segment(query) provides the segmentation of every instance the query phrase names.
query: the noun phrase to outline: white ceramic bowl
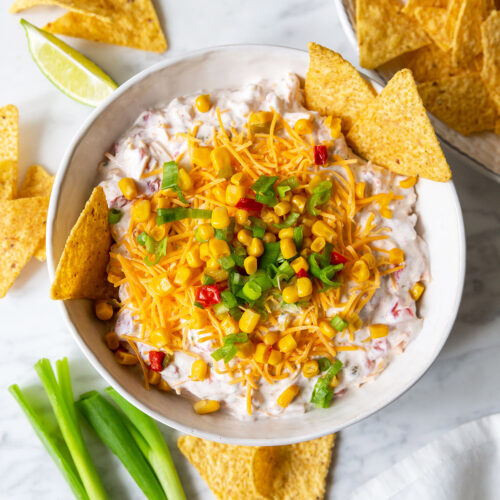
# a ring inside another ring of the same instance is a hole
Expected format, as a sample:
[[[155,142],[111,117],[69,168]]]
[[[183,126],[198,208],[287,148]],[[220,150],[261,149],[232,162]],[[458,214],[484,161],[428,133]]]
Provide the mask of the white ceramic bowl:
[[[106,326],[95,318],[90,301],[78,300],[61,302],[61,308],[68,326],[80,348],[98,372],[128,400],[160,422],[184,432],[213,440],[245,445],[275,445],[304,441],[337,431],[373,413],[399,397],[423,375],[439,353],[452,327],[461,297],[465,267],[465,241],[461,211],[453,183],[445,184],[422,180],[418,184],[418,229],[429,245],[432,279],[422,300],[421,315],[425,318],[422,331],[402,355],[398,356],[377,380],[338,398],[329,409],[313,411],[295,418],[259,420],[252,422],[242,422],[223,412],[200,416],[193,411],[191,402],[173,394],[144,389],[142,379],[135,370],[118,365],[102,340]],[[201,89],[208,91],[218,88],[236,88],[260,78],[277,78],[290,71],[304,77],[308,67],[308,53],[280,47],[246,45],[207,49],[174,59],[169,59],[139,74],[123,85],[88,118],[69,147],[58,171],[49,209],[47,233],[49,270],[51,279],[69,233],[96,183],[96,168],[103,155],[132,124],[143,110],[169,101],[176,96],[194,93]]]

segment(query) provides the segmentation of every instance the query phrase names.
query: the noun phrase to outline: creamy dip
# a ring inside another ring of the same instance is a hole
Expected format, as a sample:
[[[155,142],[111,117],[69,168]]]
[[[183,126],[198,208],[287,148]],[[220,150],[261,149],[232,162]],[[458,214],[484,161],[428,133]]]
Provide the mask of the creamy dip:
[[[198,94],[176,98],[167,105],[144,112],[116,144],[113,151],[99,167],[100,178],[110,207],[120,209],[124,216],[112,228],[114,240],[120,243],[128,232],[132,203],[123,196],[118,186],[120,179],[127,177],[135,179],[139,193],[149,196],[160,189],[161,174],[149,175],[165,163],[180,158],[179,165],[189,171],[190,165],[186,135],[199,122],[196,137],[204,144],[210,144],[214,127],[218,127],[216,108],[220,108],[224,128],[242,130],[251,112],[274,109],[292,126],[301,118],[310,118],[314,124],[313,138],[316,144],[332,140],[330,132],[319,115],[306,109],[299,79],[292,73],[278,80],[252,83],[238,90],[218,90],[210,93],[212,106],[209,112],[200,113],[193,104]],[[373,253],[376,258],[387,257],[383,251],[398,247],[404,251],[405,265],[401,270],[380,278],[380,287],[359,314],[364,326],[356,331],[351,339],[347,331],[336,336],[335,343],[339,346],[360,345],[362,349],[338,351],[337,356],[344,365],[334,394],[339,397],[347,390],[353,390],[376,377],[421,329],[422,320],[418,318],[415,303],[409,292],[414,283],[429,278],[426,245],[414,229],[418,217],[414,212],[416,197],[414,188],[404,189],[398,185],[404,178],[358,158],[352,153],[341,134],[329,149],[330,154],[357,161],[349,164],[358,182],[364,182],[371,196],[390,191],[402,198],[391,201],[388,207],[392,212],[392,218],[382,218],[374,203],[366,204],[355,214],[356,225],[364,226],[373,213],[373,224],[390,229],[388,239],[378,241]],[[252,416],[247,413],[246,389],[239,383],[231,384],[231,375],[210,369],[208,379],[193,382],[190,377],[193,357],[179,350],[160,374],[179,395],[194,399],[211,399],[219,401],[224,410],[242,419],[297,415],[315,407],[310,403],[311,393],[318,377],[305,378],[299,370],[272,384],[261,378],[252,398]],[[200,355],[209,365],[224,369],[224,362],[212,359],[213,348],[212,342],[198,342],[198,331],[189,328],[189,318],[185,318],[187,344],[183,350]],[[115,330],[118,335],[140,335],[141,328],[128,308],[124,308],[118,314]],[[301,387],[298,396],[284,409],[277,404],[277,398],[291,383]],[[384,338],[372,339],[367,325],[379,323],[389,325],[389,334]],[[284,324],[288,315],[293,315],[296,306],[284,307],[279,321]],[[341,302],[346,302],[357,283],[351,282],[345,289]],[[126,282],[119,287],[119,300],[126,300],[129,292]],[[125,245],[116,243],[111,251],[127,256]],[[137,342],[138,348],[146,360],[150,346]],[[342,173],[342,169],[335,166],[326,168]],[[333,308],[327,313],[333,315],[337,310]]]

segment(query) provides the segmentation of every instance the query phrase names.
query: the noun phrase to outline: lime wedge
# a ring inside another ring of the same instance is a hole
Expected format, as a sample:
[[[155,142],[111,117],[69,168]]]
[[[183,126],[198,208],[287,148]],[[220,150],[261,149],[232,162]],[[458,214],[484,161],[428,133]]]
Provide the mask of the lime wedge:
[[[26,32],[29,49],[34,60],[46,77],[60,90],[73,99],[89,106],[97,106],[117,88],[117,84],[95,64],[80,53],[60,40],[52,34],[38,28],[21,18],[21,23]]]

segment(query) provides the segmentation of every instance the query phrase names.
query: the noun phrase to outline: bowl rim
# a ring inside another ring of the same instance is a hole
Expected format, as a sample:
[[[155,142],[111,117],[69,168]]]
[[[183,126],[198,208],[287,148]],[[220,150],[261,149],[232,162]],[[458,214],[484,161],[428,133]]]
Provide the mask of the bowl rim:
[[[201,431],[165,416],[150,408],[130,394],[125,387],[108,372],[84,341],[70,317],[64,301],[57,301],[65,322],[74,340],[89,362],[104,380],[136,407],[159,422],[178,431],[208,440],[238,445],[255,446],[263,445],[268,446],[284,445],[316,439],[348,427],[370,416],[389,405],[404,394],[421,379],[439,355],[453,327],[461,300],[465,277],[465,262],[466,250],[465,231],[461,207],[453,181],[449,180],[451,194],[456,215],[457,229],[460,245],[458,249],[458,287],[455,292],[454,305],[444,328],[441,341],[434,354],[412,381],[405,385],[395,397],[390,397],[380,405],[360,413],[343,425],[332,426],[328,431],[303,430],[299,435],[286,438],[265,438],[229,437],[209,432]],[[130,78],[97,107],[90,114],[84,121],[65,151],[56,174],[48,211],[46,232],[47,260],[48,271],[51,282],[54,280],[56,267],[52,245],[53,233],[62,186],[75,149],[101,113],[105,110],[107,106],[133,86],[150,75],[176,63],[195,58],[206,53],[213,52],[251,49],[275,49],[302,54],[307,54],[306,50],[271,44],[252,44],[245,43],[209,47],[188,52],[172,58],[165,59],[143,70]],[[372,77],[368,77],[379,85]]]

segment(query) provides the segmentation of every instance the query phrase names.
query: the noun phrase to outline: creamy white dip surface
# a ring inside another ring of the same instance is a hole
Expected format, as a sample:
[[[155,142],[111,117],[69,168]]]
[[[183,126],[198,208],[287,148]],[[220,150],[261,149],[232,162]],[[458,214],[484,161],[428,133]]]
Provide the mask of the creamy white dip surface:
[[[111,228],[116,242],[120,241],[127,232],[130,221],[131,202],[125,199],[117,184],[122,177],[135,178],[139,193],[151,195],[160,188],[161,175],[144,176],[168,161],[175,160],[188,149],[187,139],[178,134],[189,132],[197,122],[201,123],[197,135],[202,144],[210,142],[213,129],[218,126],[216,107],[225,112],[221,115],[224,127],[241,130],[247,121],[249,113],[274,109],[292,126],[298,119],[312,117],[315,143],[331,140],[330,132],[319,115],[304,108],[303,94],[298,77],[292,73],[278,80],[256,82],[237,90],[219,90],[210,92],[212,107],[208,113],[199,113],[193,103],[199,94],[174,99],[168,105],[145,111],[115,145],[114,150],[99,167],[100,185],[104,188],[109,207],[121,209],[124,217]],[[375,216],[375,224],[390,228],[390,239],[376,242],[380,249],[401,248],[405,255],[405,267],[393,276],[381,276],[380,287],[359,314],[365,325],[381,323],[389,326],[389,336],[372,340],[367,326],[355,332],[353,342],[347,333],[337,335],[335,342],[341,345],[362,344],[365,350],[339,351],[337,355],[344,365],[339,375],[339,382],[334,394],[339,397],[347,390],[353,390],[376,377],[421,329],[422,320],[418,318],[414,300],[410,296],[409,290],[417,281],[429,279],[426,244],[415,231],[417,216],[414,211],[416,196],[414,188],[402,189],[398,184],[404,178],[377,166],[358,159],[358,164],[350,164],[357,182],[365,182],[371,195],[392,191],[403,199],[391,201],[392,218],[382,219],[371,203],[358,211],[354,220],[362,226],[372,212]],[[204,381],[191,381],[190,374],[194,358],[182,352],[176,352],[172,360],[160,374],[179,395],[194,399],[213,399],[221,402],[222,409],[242,419],[293,416],[315,408],[309,401],[313,387],[319,377],[305,378],[299,371],[272,385],[262,378],[252,398],[253,409],[252,416],[247,413],[246,390],[240,383],[230,384],[230,374],[218,374],[212,368]],[[198,354],[210,365],[218,364],[221,370],[225,367],[222,361],[217,362],[210,356],[214,349],[211,342],[199,343],[196,330],[189,330],[187,350]],[[137,335],[140,329],[128,309],[123,309],[117,316],[115,330],[118,335]],[[300,386],[300,393],[287,408],[283,409],[276,402],[279,395],[292,383]],[[328,151],[348,160],[358,158],[350,151],[342,135]],[[128,297],[127,284],[120,285],[119,296],[122,301]],[[185,154],[178,165],[190,170],[189,155]],[[113,252],[128,255],[124,245],[114,244]],[[146,354],[151,348],[144,344],[137,344],[146,361]],[[347,287],[343,299],[348,300],[349,289],[355,286],[354,282]],[[282,312],[283,319],[294,312]],[[340,168],[330,167],[341,173]]]

